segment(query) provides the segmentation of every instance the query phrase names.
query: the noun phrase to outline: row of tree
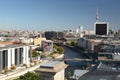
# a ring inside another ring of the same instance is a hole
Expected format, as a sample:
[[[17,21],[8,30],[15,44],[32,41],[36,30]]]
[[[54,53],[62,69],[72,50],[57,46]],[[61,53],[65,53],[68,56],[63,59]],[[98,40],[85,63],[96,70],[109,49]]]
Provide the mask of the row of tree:
[[[38,74],[37,74],[33,72],[28,72],[25,74],[20,76],[19,78],[15,79],[16,80],[39,80],[39,78]]]
[[[60,46],[58,46],[55,44],[54,43],[53,48],[54,48],[59,52],[57,53],[64,54],[64,48]]]

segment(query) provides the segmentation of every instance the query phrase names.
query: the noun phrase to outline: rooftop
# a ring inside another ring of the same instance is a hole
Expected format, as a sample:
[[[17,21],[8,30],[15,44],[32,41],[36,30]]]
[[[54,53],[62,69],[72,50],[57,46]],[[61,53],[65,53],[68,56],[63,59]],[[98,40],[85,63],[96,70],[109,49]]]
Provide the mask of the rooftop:
[[[61,64],[61,61],[50,61],[50,62],[43,64],[39,67],[44,68],[52,68],[56,67],[56,66]]]
[[[84,75],[79,79],[77,80],[120,80],[120,72],[110,71],[100,71],[96,70],[96,71],[89,72]]]
[[[62,61],[49,61],[49,62],[42,64],[41,64],[40,68],[39,68],[35,71],[37,71],[40,72],[38,71],[43,72],[50,72],[55,73],[60,71],[66,68],[68,66]]]
[[[86,70],[82,70],[76,69],[74,72],[72,79],[73,78],[74,79],[79,78],[88,72],[90,71]]]
[[[14,41],[0,41],[0,44],[6,44],[4,45],[13,44],[22,44],[20,42]]]
[[[5,45],[1,44],[3,45],[0,44],[0,50],[4,49],[13,48],[24,46],[26,45],[20,44],[15,44]]]

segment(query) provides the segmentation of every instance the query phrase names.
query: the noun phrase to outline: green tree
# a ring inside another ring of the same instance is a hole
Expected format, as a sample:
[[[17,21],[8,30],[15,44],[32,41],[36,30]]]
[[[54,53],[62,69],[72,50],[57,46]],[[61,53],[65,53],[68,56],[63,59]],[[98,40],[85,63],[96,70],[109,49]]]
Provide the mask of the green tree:
[[[71,44],[71,46],[76,46],[78,44],[76,42],[72,41]]]
[[[47,57],[43,54],[42,53],[41,58],[44,58]]]
[[[68,70],[67,75],[68,78],[72,76],[72,75],[70,71],[69,72]]]
[[[55,48],[60,54],[64,54],[64,48],[56,45],[55,43],[53,46],[53,48]]]
[[[53,44],[53,48],[57,49],[59,47],[55,44]]]
[[[60,54],[64,54],[64,48],[62,47],[58,47],[57,50]]]
[[[64,78],[64,80],[67,80],[67,78]]]
[[[114,34],[114,31],[111,29],[110,28],[108,33],[110,34]]]
[[[36,73],[32,72],[27,72],[26,74],[21,76],[17,79],[15,80],[38,80],[38,75]]]
[[[39,56],[40,54],[40,53],[34,50],[32,50],[32,56],[35,57]]]

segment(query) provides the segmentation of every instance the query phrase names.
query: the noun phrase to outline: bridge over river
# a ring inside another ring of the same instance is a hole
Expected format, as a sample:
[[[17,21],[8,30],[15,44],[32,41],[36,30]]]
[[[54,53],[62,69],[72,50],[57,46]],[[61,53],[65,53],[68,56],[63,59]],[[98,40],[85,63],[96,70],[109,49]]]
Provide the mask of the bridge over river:
[[[75,62],[73,61],[83,62],[81,61],[87,62],[91,62],[93,60],[91,59],[86,59],[74,58],[67,58],[63,59],[44,59],[47,60],[51,60],[56,61],[54,60],[65,61],[72,61]]]

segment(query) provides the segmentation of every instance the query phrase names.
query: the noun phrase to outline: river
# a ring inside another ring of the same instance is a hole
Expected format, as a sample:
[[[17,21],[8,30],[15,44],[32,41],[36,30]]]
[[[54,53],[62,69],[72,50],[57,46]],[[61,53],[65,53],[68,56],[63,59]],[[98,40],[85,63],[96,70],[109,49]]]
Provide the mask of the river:
[[[66,61],[66,64],[68,64],[68,66],[65,71],[66,71],[66,75],[68,72],[71,72],[72,75],[75,69],[82,69],[85,64],[85,62],[75,61]],[[81,59],[82,58],[81,54],[67,47],[64,47],[65,53],[65,59],[72,58],[70,59],[75,58],[80,58]]]

